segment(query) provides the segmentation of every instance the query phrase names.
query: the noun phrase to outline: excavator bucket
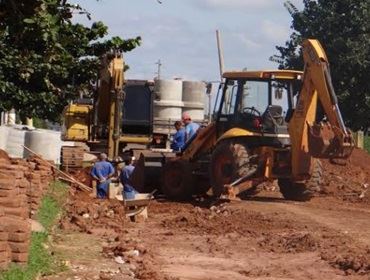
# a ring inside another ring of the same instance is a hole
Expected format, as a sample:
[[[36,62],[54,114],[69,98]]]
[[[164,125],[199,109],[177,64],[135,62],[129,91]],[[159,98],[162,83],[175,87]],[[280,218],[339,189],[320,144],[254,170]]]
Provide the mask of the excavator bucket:
[[[336,135],[333,127],[326,123],[321,123],[319,124],[309,125],[308,134],[308,140],[309,150],[312,157],[319,158],[331,158],[344,159],[348,158],[351,154],[354,148],[354,140],[351,132],[347,129],[347,135],[343,135],[342,139],[337,136]]]

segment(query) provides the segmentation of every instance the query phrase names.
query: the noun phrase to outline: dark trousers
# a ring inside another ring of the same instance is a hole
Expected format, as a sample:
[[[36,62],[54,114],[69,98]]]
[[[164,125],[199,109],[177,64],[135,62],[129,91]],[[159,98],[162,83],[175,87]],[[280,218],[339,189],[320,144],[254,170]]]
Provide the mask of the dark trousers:
[[[109,185],[110,181],[111,180],[107,180],[107,181],[100,183],[97,184],[97,198],[98,198],[102,199],[107,198]]]

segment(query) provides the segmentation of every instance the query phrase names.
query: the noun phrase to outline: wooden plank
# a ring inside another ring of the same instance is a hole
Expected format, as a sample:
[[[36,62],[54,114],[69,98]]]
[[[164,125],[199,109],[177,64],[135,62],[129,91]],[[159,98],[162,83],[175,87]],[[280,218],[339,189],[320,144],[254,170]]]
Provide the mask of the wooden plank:
[[[84,184],[78,181],[73,177],[66,173],[56,168],[55,166],[44,159],[39,155],[35,152],[29,148],[23,145],[22,145],[24,148],[33,154],[41,160],[47,165],[51,167],[55,171],[62,175],[66,178],[72,181],[73,181],[73,183],[78,185],[80,188],[81,189],[88,192],[91,192],[91,188]]]

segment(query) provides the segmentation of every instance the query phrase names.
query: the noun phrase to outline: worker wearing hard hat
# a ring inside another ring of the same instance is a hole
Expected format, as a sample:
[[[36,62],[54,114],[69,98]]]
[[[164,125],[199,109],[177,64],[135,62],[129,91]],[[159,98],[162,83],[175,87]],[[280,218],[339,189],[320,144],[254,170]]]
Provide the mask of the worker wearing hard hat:
[[[192,139],[192,138],[200,127],[197,123],[192,122],[191,118],[189,113],[185,112],[182,115],[182,122],[184,123],[185,127],[185,143]]]
[[[114,169],[111,163],[107,161],[107,156],[105,153],[101,153],[98,157],[99,161],[96,162],[93,167],[91,171],[91,175],[97,182],[97,198],[107,198],[108,190],[110,182],[110,178],[114,175]]]

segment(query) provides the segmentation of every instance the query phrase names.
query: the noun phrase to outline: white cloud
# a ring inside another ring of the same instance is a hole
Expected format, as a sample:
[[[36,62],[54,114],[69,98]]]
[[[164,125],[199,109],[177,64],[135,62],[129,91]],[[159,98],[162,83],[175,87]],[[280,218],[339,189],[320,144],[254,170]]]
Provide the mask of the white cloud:
[[[275,45],[282,45],[289,37],[290,15],[283,6],[284,0],[164,0],[162,5],[157,4],[155,0],[151,1],[143,0],[103,0],[99,1],[83,0],[75,0],[92,12],[94,20],[101,20],[109,26],[110,35],[120,36],[124,38],[129,38],[141,35],[143,45],[125,54],[125,58],[131,69],[126,74],[126,78],[138,78],[149,79],[153,78],[157,69],[155,62],[161,59],[162,63],[162,77],[167,78],[178,76],[188,79],[213,80],[218,78],[218,63],[215,33],[215,29],[221,30],[225,55],[226,69],[241,69],[245,67],[251,69],[274,68],[276,65],[267,60],[275,51]],[[292,0],[295,5],[303,0]]]
[[[258,9],[265,8],[271,6],[272,1],[270,0],[195,0],[199,6],[200,5],[205,6],[205,7],[218,9],[219,8],[232,8]]]
[[[291,32],[288,26],[284,25],[279,25],[279,23],[270,21],[271,20],[263,20],[261,26],[261,31],[263,35],[267,40],[267,41],[282,42],[288,39]]]
[[[249,49],[257,49],[261,47],[261,44],[260,44],[254,40],[248,38],[248,36],[244,33],[235,33],[232,35],[242,42],[243,46],[248,48]]]

